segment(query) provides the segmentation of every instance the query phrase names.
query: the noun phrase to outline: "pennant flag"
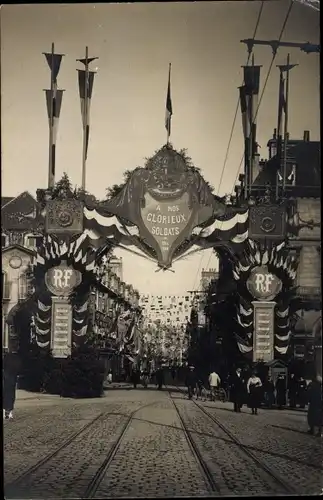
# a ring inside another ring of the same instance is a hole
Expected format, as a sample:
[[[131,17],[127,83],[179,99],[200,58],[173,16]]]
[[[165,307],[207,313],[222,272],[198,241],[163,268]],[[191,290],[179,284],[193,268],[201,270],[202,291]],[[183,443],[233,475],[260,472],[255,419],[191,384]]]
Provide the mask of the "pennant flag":
[[[169,64],[169,72],[168,85],[166,103],[165,125],[165,127],[167,131],[167,142],[168,142],[171,132],[171,119],[173,112],[172,108],[171,91],[170,76],[171,78],[171,64]]]
[[[49,67],[52,73],[53,78],[53,82],[56,82],[57,78],[59,72],[63,54],[48,53],[42,53],[44,54]]]
[[[45,90],[47,108],[49,123],[49,127],[52,128],[52,133],[51,156],[52,154],[51,172],[53,177],[55,176],[56,154],[56,142],[58,129],[58,125],[61,107],[62,103],[62,99],[64,90],[57,90],[55,83],[52,90]]]
[[[240,99],[240,103],[242,118],[242,122],[244,138],[245,139],[249,138],[251,132],[250,121],[250,117],[248,117],[248,113],[249,105],[248,106],[249,97],[246,92],[246,87],[244,84],[243,86],[239,87]]]
[[[283,112],[286,113],[286,109],[285,88],[285,79],[284,81],[282,70],[280,73],[279,91],[279,95],[278,116],[278,127],[277,134],[278,138],[282,136],[282,132]]]
[[[94,75],[97,73],[93,71],[88,71],[88,80],[86,83],[86,71],[84,70],[76,70],[78,71],[78,75],[79,91],[81,102],[83,99],[84,101],[86,94],[89,99],[91,99],[92,95],[94,79]]]
[[[81,108],[82,120],[85,133],[85,157],[87,160],[87,156],[89,140],[90,124],[89,125],[90,113],[90,102],[92,95],[94,79],[95,72],[91,71],[78,70],[79,96],[80,94]],[[97,58],[93,58],[88,60],[89,62]],[[88,73],[88,78],[86,77]]]
[[[245,120],[248,120],[248,126],[245,126],[246,132],[245,139],[249,138],[252,134],[253,143],[252,144],[253,149],[253,153],[257,153],[256,142],[256,120],[258,108],[258,100],[260,80],[260,70],[261,66],[256,66],[252,64],[251,66],[244,66],[244,81],[243,92],[245,95]]]

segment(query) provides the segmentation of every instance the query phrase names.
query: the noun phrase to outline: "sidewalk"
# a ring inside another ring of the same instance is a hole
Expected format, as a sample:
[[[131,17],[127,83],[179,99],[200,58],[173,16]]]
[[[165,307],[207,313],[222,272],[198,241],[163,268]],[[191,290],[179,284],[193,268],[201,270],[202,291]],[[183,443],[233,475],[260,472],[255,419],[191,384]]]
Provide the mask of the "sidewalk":
[[[37,393],[31,392],[21,389],[17,389],[16,392],[16,400],[19,401],[34,399],[39,400],[45,398],[59,398],[59,396],[57,395],[42,393]]]

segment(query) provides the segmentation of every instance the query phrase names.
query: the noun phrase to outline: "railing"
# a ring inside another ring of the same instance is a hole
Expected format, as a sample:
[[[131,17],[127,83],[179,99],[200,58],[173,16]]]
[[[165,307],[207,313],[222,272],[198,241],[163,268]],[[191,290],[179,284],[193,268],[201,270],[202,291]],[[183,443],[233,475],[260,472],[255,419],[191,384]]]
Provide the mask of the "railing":
[[[297,289],[297,296],[301,297],[302,298],[314,298],[314,299],[322,297],[321,296],[321,287],[305,286],[299,286]]]

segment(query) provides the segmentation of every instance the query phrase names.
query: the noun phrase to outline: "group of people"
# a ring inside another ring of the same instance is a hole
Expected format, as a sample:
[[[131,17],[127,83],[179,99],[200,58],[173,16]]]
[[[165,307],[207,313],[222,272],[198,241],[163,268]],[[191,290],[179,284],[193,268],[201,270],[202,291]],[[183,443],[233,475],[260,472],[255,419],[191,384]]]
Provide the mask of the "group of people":
[[[135,389],[137,388],[137,385],[142,384],[145,389],[148,385],[151,379],[155,378],[156,384],[159,390],[161,390],[164,383],[164,374],[162,368],[158,368],[154,373],[150,373],[150,371],[146,368],[141,370],[137,367],[133,367],[130,379]]]
[[[293,373],[290,377],[288,385],[284,373],[279,374],[275,384],[269,375],[264,381],[254,370],[249,376],[242,372],[242,368],[237,368],[233,374],[228,378],[228,386],[230,394],[230,399],[233,403],[235,412],[241,412],[241,409],[245,403],[250,408],[253,415],[257,415],[262,402],[268,408],[272,408],[275,403],[280,410],[287,404],[287,394],[289,401],[289,407],[295,409],[297,404],[303,409],[308,403],[308,411],[307,415],[310,434],[314,434],[317,428],[317,435],[321,436],[323,416],[322,389],[322,379],[318,376],[313,378],[312,382],[308,386],[305,379],[301,375],[298,379]],[[201,376],[195,370],[194,366],[189,366],[186,378],[186,384],[188,391],[188,398],[191,399],[195,393],[197,399],[202,396],[206,388]],[[219,376],[214,369],[208,376],[208,382],[211,399],[216,400],[219,388],[224,384]]]
[[[308,410],[307,415],[309,430],[309,434],[314,434],[317,428],[317,436],[322,436],[323,411],[322,392],[322,380],[320,376],[314,377],[309,385],[301,375],[298,379],[292,373],[287,388],[286,379],[283,373],[279,374],[275,384],[269,376],[263,383],[254,371],[247,381],[243,378],[241,369],[237,368],[236,372],[232,377],[230,387],[230,395],[234,405],[234,412],[240,412],[243,404],[247,403],[252,410],[252,414],[257,414],[262,401],[270,409],[276,401],[277,408],[281,409],[287,404],[286,391],[289,399],[289,407],[295,409],[297,404],[303,409],[308,403]]]

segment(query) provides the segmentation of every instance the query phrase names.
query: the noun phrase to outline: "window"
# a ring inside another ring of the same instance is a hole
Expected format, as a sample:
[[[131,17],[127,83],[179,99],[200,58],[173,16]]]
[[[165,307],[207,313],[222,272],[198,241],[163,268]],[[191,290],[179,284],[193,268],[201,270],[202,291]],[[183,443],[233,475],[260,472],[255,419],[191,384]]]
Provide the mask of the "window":
[[[25,246],[30,249],[35,249],[37,248],[37,244],[39,240],[40,236],[30,235],[30,234],[25,236]]]
[[[3,248],[7,246],[8,246],[8,236],[6,234],[2,233],[1,238],[1,247]]]
[[[7,278],[7,274],[6,272],[2,272],[2,285],[1,283],[2,288],[1,290],[3,299],[10,299],[9,286],[9,284]]]
[[[18,279],[19,289],[19,300],[24,300],[27,296],[27,278],[25,274],[21,274]]]
[[[3,349],[8,349],[8,344],[9,344],[8,340],[9,334],[8,336],[9,330],[8,325],[6,321],[7,319],[7,314],[4,314],[2,317],[2,329],[3,333],[2,340],[3,344],[2,345]]]

